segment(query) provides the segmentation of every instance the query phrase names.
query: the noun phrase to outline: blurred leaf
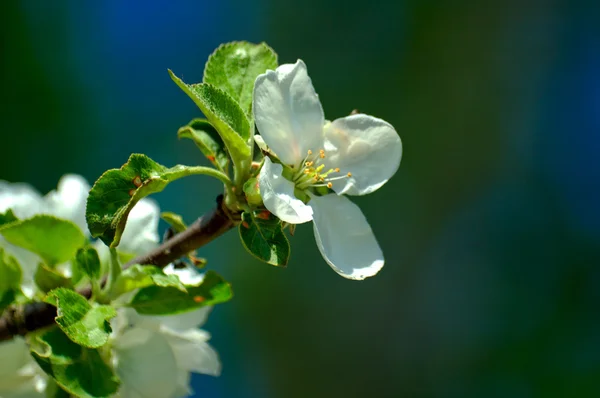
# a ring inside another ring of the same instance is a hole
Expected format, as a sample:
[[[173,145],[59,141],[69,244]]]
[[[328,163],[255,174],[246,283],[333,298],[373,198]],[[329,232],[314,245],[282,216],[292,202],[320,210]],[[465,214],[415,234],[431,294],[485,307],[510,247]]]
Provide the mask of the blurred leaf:
[[[176,233],[184,232],[187,228],[187,226],[183,220],[182,216],[172,212],[161,212],[161,218],[171,226]]]
[[[91,247],[87,247],[85,248],[80,248],[77,252],[76,257],[76,261],[79,269],[92,280],[98,280],[101,275],[101,265],[98,253],[95,248]]]
[[[290,254],[290,247],[289,242],[282,230],[281,221],[267,210],[253,214],[246,212],[242,213],[242,222],[239,226],[239,233],[244,247],[254,256],[260,260],[269,264],[277,266],[286,266],[288,262]]]
[[[13,303],[17,295],[21,293],[21,289],[20,287],[22,279],[22,272],[20,266],[15,258],[7,254],[1,246],[0,249],[0,316],[5,308]]]
[[[250,165],[251,147],[250,136],[251,138],[253,128],[245,114],[236,101],[224,91],[218,88],[206,83],[188,85],[176,76],[169,70],[172,79],[196,104],[209,121],[212,126],[217,130],[223,141],[234,164],[236,175],[242,175]]]
[[[223,44],[214,51],[209,58],[204,71],[203,82],[211,84],[223,90],[239,103],[240,107],[252,118],[252,103],[254,83],[257,77],[268,69],[276,69],[278,65],[276,52],[265,43],[255,44],[241,41]]]
[[[172,287],[182,292],[187,293],[186,288],[176,275],[166,275],[161,268],[149,265],[135,265],[123,271],[116,281],[111,293],[111,296],[115,298],[123,294],[133,290],[143,288],[154,285],[161,287]]]
[[[9,209],[4,213],[0,213],[0,226],[11,223],[17,221],[18,221],[18,219],[14,214],[11,209]]]
[[[82,347],[73,342],[58,328],[54,327],[41,335],[37,335],[31,345],[31,354],[43,371],[53,378],[61,388],[78,397],[85,398],[110,397],[117,392],[120,382],[113,370],[105,363],[97,350]]]
[[[17,221],[0,227],[0,232],[5,238],[9,242],[15,245],[26,249],[39,255],[47,264],[51,266],[68,261],[75,256],[76,250],[85,244],[85,237],[79,227],[70,221],[61,219],[48,215],[37,215],[31,218]]]
[[[45,397],[48,398],[69,398],[72,396],[58,385],[54,379],[50,378],[47,381],[47,383],[45,391]]]
[[[82,346],[90,348],[97,348],[102,346],[107,342],[112,330],[108,321],[112,318],[116,316],[116,311],[112,306],[104,305],[91,304],[82,296],[75,291],[63,288],[59,288],[49,292],[44,301],[57,307],[58,316],[54,319],[64,333],[74,342]]]
[[[34,276],[34,281],[40,290],[44,292],[48,292],[56,288],[62,287],[69,288],[73,287],[71,280],[62,274],[55,270],[42,263],[40,263],[36,269]]]
[[[230,300],[233,295],[230,284],[213,271],[207,271],[201,284],[197,286],[186,286],[187,294],[172,287],[150,286],[142,289],[137,293],[129,304],[129,306],[135,309],[138,313],[146,315],[163,315],[180,313],[206,306],[225,302]]]
[[[229,158],[223,141],[216,129],[206,120],[202,119],[194,119],[186,126],[181,127],[178,131],[178,138],[187,138],[193,140],[196,145],[212,164],[219,168],[223,173],[228,173]]]
[[[210,175],[220,179],[224,182],[228,182],[228,178],[222,173],[212,168],[202,167],[193,167],[178,165],[168,169],[142,154],[133,154],[121,168],[108,170],[96,181],[90,192],[87,200],[86,217],[89,229],[93,237],[98,237],[107,245],[113,248],[119,244],[129,213],[139,200],[153,193],[161,192],[170,182],[189,175],[200,174]]]

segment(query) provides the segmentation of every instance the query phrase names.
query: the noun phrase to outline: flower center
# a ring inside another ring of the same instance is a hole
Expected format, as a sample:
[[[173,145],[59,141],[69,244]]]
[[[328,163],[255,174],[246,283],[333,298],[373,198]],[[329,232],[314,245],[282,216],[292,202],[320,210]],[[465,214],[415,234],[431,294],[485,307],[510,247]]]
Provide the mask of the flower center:
[[[321,149],[318,153],[308,150],[307,155],[298,168],[298,171],[293,175],[292,180],[298,189],[302,190],[306,190],[313,187],[323,187],[332,188],[333,184],[333,181],[347,178],[353,175],[349,172],[342,174],[340,168],[336,167],[332,168],[326,166],[326,155],[325,150]]]

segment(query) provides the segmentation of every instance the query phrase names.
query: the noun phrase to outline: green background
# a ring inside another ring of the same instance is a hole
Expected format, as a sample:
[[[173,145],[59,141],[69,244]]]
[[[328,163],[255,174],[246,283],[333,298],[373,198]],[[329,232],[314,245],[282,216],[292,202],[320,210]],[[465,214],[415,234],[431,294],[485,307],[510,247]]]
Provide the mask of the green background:
[[[200,251],[211,267],[232,282],[236,298],[215,310],[206,326],[225,366],[221,377],[196,376],[193,384],[199,396],[260,397],[600,397],[600,183],[600,11],[596,2],[536,1],[316,1],[153,1],[53,2],[5,1],[1,3],[0,128],[3,150],[0,159],[0,179],[29,182],[43,192],[53,189],[62,173],[77,172],[92,182],[106,169],[121,166],[132,152],[144,153],[163,165],[207,163],[190,142],[176,140],[177,129],[199,114],[193,103],[169,80],[168,67],[187,82],[200,81],[205,60],[220,43],[233,40],[267,41],[278,53],[281,64],[304,59],[329,120],[346,115],[355,108],[391,122],[403,139],[404,155],[399,172],[378,192],[354,200],[362,207],[386,255],[386,265],[378,275],[363,282],[348,281],[335,274],[320,257],[309,225],[300,225],[292,242],[292,259],[286,270],[255,262],[242,248],[235,231]],[[211,207],[220,183],[199,176],[177,181],[155,197],[163,210],[181,212],[189,222]]]

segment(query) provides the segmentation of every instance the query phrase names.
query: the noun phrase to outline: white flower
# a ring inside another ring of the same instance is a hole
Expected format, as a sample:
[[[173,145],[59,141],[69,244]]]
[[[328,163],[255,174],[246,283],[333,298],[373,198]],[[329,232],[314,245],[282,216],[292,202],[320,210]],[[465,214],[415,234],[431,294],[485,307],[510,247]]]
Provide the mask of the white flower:
[[[186,396],[189,392],[190,372],[219,375],[220,365],[216,352],[206,343],[210,337],[208,333],[197,328],[206,321],[210,308],[203,309],[176,316],[155,317],[139,316],[133,310],[119,309],[118,316],[113,323],[115,327],[111,341],[114,356],[117,361],[116,371],[122,378],[121,397],[158,397],[162,398]],[[10,209],[20,218],[27,218],[37,214],[49,214],[73,221],[89,236],[85,220],[85,207],[90,186],[81,176],[67,175],[61,179],[56,190],[43,197],[27,184],[0,182],[0,213]],[[0,343],[0,398],[16,398],[43,397],[46,378],[29,354],[29,348],[22,338],[18,337],[10,341]],[[159,237],[157,232],[160,212],[155,202],[144,198],[131,210],[119,247],[120,251],[133,255],[144,254],[158,245]],[[34,289],[33,275],[40,260],[37,255],[8,243],[0,237],[0,244],[7,252],[17,258],[23,271],[23,289],[29,297],[33,297]],[[201,284],[202,276],[195,269],[175,270],[170,266],[164,270],[169,273],[176,273],[183,283],[193,285]],[[109,249],[98,240],[95,245],[103,262],[109,259]]]
[[[211,336],[206,332],[198,329],[205,321],[212,307],[207,307],[187,313],[167,316],[142,316],[131,310],[122,311],[113,322],[113,352],[118,374],[121,379],[119,397],[128,398],[168,398],[183,397],[192,394],[189,384],[191,372],[218,376],[221,370],[221,366],[217,353],[207,342]],[[164,272],[177,274],[181,281],[188,285],[201,283],[202,277],[196,270],[175,270],[171,267],[167,267]]]
[[[346,278],[360,280],[374,275],[383,267],[384,261],[383,255],[368,223],[359,208],[341,194],[362,195],[370,193],[381,187],[398,169],[402,153],[402,145],[398,134],[390,124],[380,119],[362,113],[326,122],[321,104],[309,78],[304,62],[299,60],[294,64],[284,64],[259,76],[255,82],[253,105],[255,121],[263,141],[282,163],[276,163],[267,157],[259,176],[260,191],[265,207],[283,221],[292,224],[304,223],[312,220],[316,242],[325,260],[339,274]],[[336,193],[323,195],[316,192],[328,188]]]

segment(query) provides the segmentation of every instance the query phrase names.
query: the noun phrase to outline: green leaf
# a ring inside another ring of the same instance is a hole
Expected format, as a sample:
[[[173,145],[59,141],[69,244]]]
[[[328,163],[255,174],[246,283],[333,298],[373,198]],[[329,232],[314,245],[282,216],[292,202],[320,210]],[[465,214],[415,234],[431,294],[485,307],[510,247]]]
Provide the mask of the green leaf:
[[[188,85],[176,76],[169,70],[172,79],[196,104],[222,138],[234,165],[236,176],[236,185],[241,183],[241,179],[251,164],[251,136],[253,132],[253,125],[249,121],[244,112],[236,101],[224,91],[210,84],[205,83]]]
[[[57,316],[55,321],[67,336],[74,342],[82,346],[90,348],[97,348],[102,346],[107,342],[112,330],[108,321],[112,318],[116,316],[116,311],[112,306],[91,304],[82,296],[75,291],[63,288],[59,288],[50,292],[46,297],[44,301],[57,307]]]
[[[245,211],[242,215],[242,222],[239,226],[239,233],[244,247],[254,256],[260,260],[272,265],[279,266],[286,266],[288,262],[290,253],[290,247],[289,242],[282,230],[281,221],[276,217],[267,211],[263,211],[252,214]]]
[[[276,52],[265,43],[255,44],[241,41],[223,44],[210,56],[205,68],[203,82],[211,84],[223,90],[239,103],[241,107],[247,114],[251,116],[251,110],[254,84],[257,77],[268,69],[275,70],[278,65]]]
[[[9,209],[4,213],[0,213],[0,226],[11,223],[17,221],[18,221],[18,219],[14,214],[11,209]]]
[[[38,266],[34,275],[34,281],[40,290],[44,292],[48,292],[56,288],[62,287],[69,288],[73,287],[71,280],[62,274],[55,270],[50,268],[41,262]]]
[[[114,298],[136,289],[143,288],[154,285],[161,287],[172,287],[182,292],[187,293],[186,288],[176,275],[166,275],[161,268],[149,265],[135,265],[123,271],[117,280],[110,295]]]
[[[218,178],[226,184],[230,182],[227,176],[217,170],[206,167],[193,167],[178,165],[168,169],[142,154],[133,154],[121,168],[106,171],[96,182],[89,193],[86,210],[86,219],[92,236],[99,238],[107,245],[113,248],[119,244],[129,213],[139,200],[153,193],[161,192],[170,182],[183,177],[196,174],[205,174]]]
[[[5,308],[12,304],[21,291],[20,287],[22,279],[22,272],[20,266],[15,258],[7,254],[1,246],[0,249],[0,315],[2,314]]]
[[[95,248],[91,247],[87,247],[85,248],[80,248],[77,252],[76,257],[76,261],[78,266],[83,272],[86,275],[92,280],[98,280],[101,275],[101,265],[98,253]]]
[[[0,232],[8,242],[38,254],[50,266],[68,261],[75,256],[76,250],[85,244],[85,237],[83,233],[76,224],[70,221],[61,219],[48,215],[37,215],[31,218],[17,221],[0,227]]]
[[[225,302],[230,300],[233,295],[230,284],[213,271],[207,271],[201,284],[197,286],[186,286],[187,294],[172,287],[151,286],[141,289],[134,297],[128,305],[135,309],[138,313],[146,315],[163,315],[180,313],[196,309],[201,307]]]
[[[176,233],[184,232],[187,228],[187,225],[183,220],[182,216],[172,212],[161,212],[161,218],[171,226]]]
[[[222,172],[227,173],[229,164],[229,158],[223,141],[216,129],[206,120],[202,119],[193,119],[188,125],[181,127],[178,131],[178,139],[187,138],[193,140],[196,145],[212,164],[219,168]]]
[[[53,327],[41,335],[37,335],[31,345],[31,354],[43,371],[53,378],[62,389],[78,397],[86,398],[111,397],[118,391],[120,381],[110,366],[106,364],[97,350],[82,347],[73,342],[58,328]]]
[[[58,385],[54,379],[50,378],[47,381],[47,383],[45,391],[45,397],[48,398],[69,398],[72,396],[71,395]]]

